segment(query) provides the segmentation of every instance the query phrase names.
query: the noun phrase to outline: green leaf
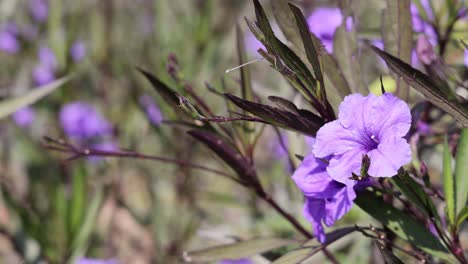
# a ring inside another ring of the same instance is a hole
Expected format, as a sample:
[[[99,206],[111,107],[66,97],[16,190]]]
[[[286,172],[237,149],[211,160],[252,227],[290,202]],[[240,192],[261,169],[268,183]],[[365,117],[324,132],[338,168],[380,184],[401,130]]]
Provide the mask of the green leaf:
[[[462,223],[468,219],[468,206],[465,205],[461,211],[459,213],[457,217],[456,226],[457,230],[461,227]]]
[[[326,242],[323,244],[319,244],[317,240],[315,239],[310,240],[304,244],[299,248],[291,251],[282,256],[273,262],[272,264],[281,264],[298,263],[302,263],[314,255],[319,252],[325,247],[331,244],[341,238],[357,230],[355,227],[344,227],[331,232],[326,235]]]
[[[89,240],[94,229],[95,223],[99,214],[101,206],[103,202],[104,196],[104,190],[102,186],[97,187],[93,196],[86,211],[86,215],[85,215],[80,227],[80,231],[74,238],[71,247],[71,255],[70,262],[73,263],[79,257],[84,255],[89,243]]]
[[[313,95],[316,95],[316,81],[307,67],[301,59],[286,45],[279,40],[274,34],[267,17],[263,9],[258,0],[254,0],[255,10],[257,21],[257,26],[264,35],[264,39],[262,43],[267,48],[268,52],[278,56],[299,78],[305,87],[305,90],[298,90],[304,95],[307,100],[312,100]],[[262,39],[258,40],[262,42]],[[253,28],[249,25],[251,29]]]
[[[293,14],[288,6],[288,0],[271,0],[270,3],[272,8],[272,12],[279,27],[288,41],[288,42],[292,44],[292,49],[302,60],[306,60],[306,55],[303,46],[302,40],[296,25],[296,22]]]
[[[68,222],[67,224],[69,236],[72,239],[78,233],[84,217],[86,209],[87,179],[86,181],[87,175],[86,168],[83,166],[79,166],[75,168],[72,180],[72,189],[71,198],[69,202],[67,207],[68,211]]]
[[[455,191],[455,185],[454,176],[452,172],[452,157],[448,145],[447,138],[446,135],[444,139],[443,156],[443,182],[444,192],[446,204],[446,212],[449,224],[453,227],[455,222],[455,214],[456,210],[455,197],[456,196]]]
[[[441,88],[434,85],[434,81],[428,76],[392,55],[373,46],[372,48],[382,59],[386,61],[390,69],[407,82],[414,88],[420,92],[431,102],[445,111],[455,119],[459,121],[463,126],[468,127],[468,104],[459,102],[456,97],[451,97],[452,92],[443,90]]]
[[[326,100],[324,80],[318,54],[318,48],[314,43],[311,37],[310,31],[306,20],[299,8],[292,4],[289,4],[289,7],[293,13],[296,21],[297,26],[299,30],[305,52],[306,52],[307,58],[312,66],[314,72],[315,78],[319,81],[320,85],[320,89],[316,92],[319,99],[323,102]]]
[[[188,252],[184,252],[183,257],[184,261],[189,262],[204,262],[215,261],[225,259],[237,259],[241,258],[248,257],[265,252],[288,245],[294,245],[298,243],[296,241],[277,238],[259,238],[250,240],[219,246],[209,248],[195,251]]]
[[[34,89],[21,96],[1,101],[0,104],[0,119],[4,118],[20,109],[24,107],[32,104],[44,97],[67,82],[72,78],[70,77],[63,77],[51,83]]]
[[[410,9],[410,0],[401,0],[397,1],[391,0],[386,0],[387,7],[383,10],[381,23],[382,25],[382,35],[386,51],[405,62],[409,63],[411,59],[412,41],[412,25]],[[409,88],[407,84],[403,82],[400,78],[396,78],[397,86],[396,94],[404,100],[408,100]]]
[[[461,137],[458,144],[456,157],[455,172],[456,189],[455,191],[456,195],[456,199],[455,203],[457,208],[457,213],[462,210],[466,208],[468,197],[468,179],[467,175],[468,169],[468,128],[463,128],[461,132]]]
[[[422,186],[420,185],[409,175],[407,171],[400,169],[397,176],[391,178],[391,182],[405,195],[407,199],[415,205],[429,218],[435,217],[440,222],[440,218],[436,208],[433,202],[424,190]]]
[[[433,234],[424,226],[409,215],[398,209],[384,202],[383,199],[372,192],[366,191],[359,193],[355,201],[358,206],[374,218],[376,219],[402,239],[407,241],[430,254],[443,259],[452,259],[448,254],[447,250]]]
[[[467,49],[468,51],[468,44],[464,41],[461,39],[460,38],[460,42],[464,48],[465,49]]]
[[[387,248],[376,240],[375,243],[383,257],[384,260],[386,264],[405,264],[397,257]]]

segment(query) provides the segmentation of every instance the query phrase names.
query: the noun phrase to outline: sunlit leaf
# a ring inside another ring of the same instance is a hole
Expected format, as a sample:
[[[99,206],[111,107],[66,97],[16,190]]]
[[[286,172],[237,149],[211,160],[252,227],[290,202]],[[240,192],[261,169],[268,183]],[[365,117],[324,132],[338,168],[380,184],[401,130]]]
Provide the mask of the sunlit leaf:
[[[64,77],[49,84],[34,89],[21,96],[14,98],[7,99],[0,102],[0,119],[1,119],[11,114],[24,107],[32,104],[49,94],[67,82],[72,78],[70,77]]]
[[[457,213],[466,208],[468,195],[468,179],[467,175],[468,169],[468,128],[463,128],[461,132],[461,137],[458,144],[456,157],[455,172],[455,182],[456,180],[455,189],[456,187],[455,194],[456,194],[455,199],[456,199],[455,204],[457,209]]]
[[[215,261],[225,259],[237,259],[241,258],[250,257],[257,254],[265,252],[288,245],[294,245],[298,243],[295,241],[277,238],[259,238],[220,246],[218,246],[200,250],[188,252],[184,252],[183,259],[187,262],[204,262]]]
[[[468,218],[468,206],[465,205],[461,211],[459,213],[457,217],[456,226],[457,229],[459,229],[465,220],[466,221]]]
[[[457,98],[448,97],[451,93],[448,91],[443,91],[441,87],[436,87],[433,80],[428,76],[392,55],[385,52],[375,47],[371,47],[382,59],[386,61],[388,65],[397,75],[401,77],[413,87],[424,95],[428,100],[448,113],[455,119],[459,121],[463,126],[468,127],[468,104],[465,102],[459,102]]]
[[[448,146],[447,138],[445,137],[444,141],[443,160],[443,182],[444,192],[446,204],[446,212],[449,224],[453,227],[455,220],[455,214],[456,210],[455,199],[456,194],[455,193],[455,185],[454,176],[452,172],[452,158],[451,153]]]

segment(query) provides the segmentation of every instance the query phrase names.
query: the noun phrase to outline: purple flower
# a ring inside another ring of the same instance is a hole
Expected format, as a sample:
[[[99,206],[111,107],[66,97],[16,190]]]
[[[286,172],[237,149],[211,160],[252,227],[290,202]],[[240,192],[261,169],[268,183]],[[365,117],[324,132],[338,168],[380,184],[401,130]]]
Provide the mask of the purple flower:
[[[78,139],[79,140],[86,140],[111,134],[112,130],[111,124],[92,106],[85,102],[75,101],[76,102],[69,103],[62,107],[59,116],[62,128],[69,137]]]
[[[16,124],[21,127],[28,127],[33,121],[35,117],[35,112],[33,108],[29,106],[27,106],[20,109],[13,114],[13,119]]]
[[[55,71],[58,64],[55,56],[53,52],[50,48],[46,47],[41,47],[38,53],[39,63],[34,67],[33,72],[33,78],[36,84],[40,86],[45,85],[55,80]]]
[[[322,42],[329,53],[332,53],[333,49],[333,40],[334,34],[336,30],[342,23],[343,17],[339,8],[318,7],[314,11],[307,19],[310,31],[316,35]]]
[[[140,104],[143,108],[149,120],[153,125],[158,126],[162,123],[163,119],[163,116],[161,111],[157,104],[154,101],[149,95],[144,95],[139,98],[139,100]]]
[[[115,141],[107,139],[107,140],[92,145],[92,148],[97,150],[106,151],[115,151],[119,150],[118,144]],[[96,164],[104,159],[103,157],[95,156],[92,156],[88,157],[88,159],[91,163]]]
[[[244,258],[240,259],[227,259],[219,261],[218,264],[253,264],[253,263],[250,259]]]
[[[412,20],[412,24],[414,32],[421,33],[425,34],[432,45],[435,46],[437,43],[437,35],[432,26],[422,19],[422,18],[419,13],[419,11],[416,5],[415,4],[411,4],[410,11],[411,9]],[[422,4],[425,10],[425,11],[428,15],[428,19],[433,20],[434,18],[428,1],[422,1]]]
[[[48,7],[47,0],[30,0],[29,9],[31,15],[35,20],[39,22],[43,22],[47,19],[48,15]]]
[[[7,24],[4,29],[0,32],[0,50],[1,50],[7,53],[13,54],[17,53],[20,49],[20,44],[17,38],[17,29],[15,25],[13,24]]]
[[[117,260],[113,259],[95,259],[87,258],[81,257],[83,258],[79,258],[75,263],[76,264],[119,264],[119,262]]]
[[[265,49],[264,45],[258,40],[256,38],[253,34],[252,32],[248,31],[246,35],[244,40],[246,48],[246,51],[251,55],[258,55],[258,52],[256,52],[260,49]]]
[[[464,51],[464,64],[467,68],[468,67],[468,49]]]
[[[305,196],[305,202],[303,210],[304,217],[311,223],[316,237],[322,243],[326,241],[323,225],[331,226],[339,219],[350,210],[356,197],[355,189],[365,187],[368,182],[353,181],[347,185],[336,181],[331,178],[326,169],[328,164],[324,161],[315,157],[312,154],[307,156],[293,174],[292,178]]]
[[[399,168],[411,160],[411,153],[410,146],[404,138],[411,125],[411,115],[407,104],[390,93],[385,93],[381,96],[354,94],[347,96],[339,107],[339,116],[338,120],[330,122],[321,127],[317,133],[316,142],[313,149],[313,154],[318,158],[325,158],[332,155],[327,170],[328,174],[335,180],[348,185],[353,172],[359,176],[363,155],[368,155],[370,159],[369,175],[376,177],[390,177],[396,175]]]
[[[437,58],[436,54],[435,54],[433,46],[431,44],[428,39],[425,35],[420,35],[417,40],[416,47],[416,53],[419,60],[420,61],[425,65],[429,65],[433,63]]]
[[[70,50],[70,54],[74,62],[78,62],[82,60],[86,55],[86,46],[84,42],[80,41],[76,41],[72,46]]]

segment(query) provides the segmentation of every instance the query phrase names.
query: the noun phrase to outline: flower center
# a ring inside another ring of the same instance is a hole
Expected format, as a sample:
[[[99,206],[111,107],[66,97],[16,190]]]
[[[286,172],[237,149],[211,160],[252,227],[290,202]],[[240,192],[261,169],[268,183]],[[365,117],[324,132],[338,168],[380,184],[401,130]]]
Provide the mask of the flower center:
[[[372,134],[371,134],[369,138],[366,140],[365,141],[365,148],[369,151],[370,151],[377,148],[380,142],[379,141],[376,135]]]

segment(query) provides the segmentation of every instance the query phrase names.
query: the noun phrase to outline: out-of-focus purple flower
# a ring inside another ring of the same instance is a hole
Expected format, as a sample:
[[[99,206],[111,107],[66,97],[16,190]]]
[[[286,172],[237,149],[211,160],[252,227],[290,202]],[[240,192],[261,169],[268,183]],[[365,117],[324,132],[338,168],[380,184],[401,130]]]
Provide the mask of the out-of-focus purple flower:
[[[140,104],[143,108],[149,120],[153,125],[158,126],[162,123],[163,119],[163,116],[161,111],[159,107],[151,97],[152,96],[146,95],[142,95],[139,99]]]
[[[244,39],[246,50],[251,56],[259,55],[257,51],[260,49],[265,49],[264,45],[259,41],[256,38],[250,30],[249,30],[245,36]]]
[[[115,151],[119,150],[119,147],[117,143],[113,140],[108,139],[103,141],[92,145],[92,148],[97,150],[106,151]],[[90,156],[87,160],[95,164],[103,160],[104,159],[103,157],[95,156]]]
[[[384,42],[380,39],[374,39],[376,40],[372,40],[372,45],[373,45],[382,50],[384,49]]]
[[[412,19],[412,24],[414,32],[418,33],[422,33],[426,35],[430,43],[434,46],[437,44],[437,35],[433,28],[430,24],[423,20],[424,19],[420,16],[419,11],[416,5],[412,3],[410,8]],[[429,5],[429,2],[425,1],[422,1],[425,10],[428,15],[428,19],[432,20],[433,19],[433,15],[430,11],[431,9]]]
[[[320,7],[315,9],[311,15],[307,19],[307,21],[310,31],[316,35],[322,42],[329,53],[332,53],[333,49],[333,40],[334,34],[336,30],[342,23],[343,17],[339,8]]]
[[[423,64],[428,65],[432,64],[437,58],[436,54],[435,54],[433,46],[431,44],[428,39],[425,35],[420,35],[417,40],[416,47],[416,53],[418,58]]]
[[[322,243],[326,241],[323,225],[331,226],[339,219],[350,210],[356,197],[355,189],[365,187],[369,181],[351,181],[347,184],[341,183],[332,179],[326,170],[327,166],[326,162],[309,154],[302,162],[293,174],[292,178],[300,190],[302,191],[306,198],[303,210],[304,217],[311,223],[316,237]]]
[[[468,50],[465,50],[464,53],[464,64],[467,68],[468,66]]]
[[[411,160],[411,151],[410,146],[404,138],[411,125],[411,116],[410,111],[406,103],[390,93],[385,93],[379,97],[370,93],[367,97],[360,94],[353,94],[346,97],[339,107],[339,118],[322,126],[317,133],[316,142],[313,149],[314,155],[319,158],[325,158],[332,155],[327,170],[328,174],[336,181],[346,184],[350,181],[353,172],[359,176],[363,155],[367,155],[370,159],[369,175],[376,177],[390,177],[396,175],[399,168]]]
[[[20,109],[13,114],[13,119],[16,124],[21,127],[28,127],[33,121],[35,117],[35,112],[33,108],[29,106],[27,106]]]
[[[346,19],[345,23],[346,31],[349,32],[353,29],[354,22],[353,17],[349,16]]]
[[[56,68],[58,64],[57,65],[57,60],[55,55],[54,52],[48,47],[44,46],[39,49],[38,56],[39,60],[42,65],[48,66],[52,68]]]
[[[20,49],[20,42],[19,42],[17,37],[18,33],[18,30],[15,24],[11,23],[7,23],[2,29],[0,32],[0,50],[5,52],[8,53],[13,54],[17,53]]]
[[[55,74],[53,69],[47,66],[40,64],[39,64],[34,67],[33,72],[33,78],[36,84],[36,85],[40,86],[45,85],[55,80]]]
[[[70,138],[74,138],[80,140],[86,140],[98,137],[109,135],[112,133],[112,127],[108,120],[107,120],[92,106],[85,102],[79,101],[74,101],[76,102],[69,103],[62,107],[59,116],[61,125],[64,131]]]
[[[119,264],[119,262],[117,260],[113,259],[96,259],[86,258],[82,257],[84,258],[80,258],[74,263],[77,264]]]
[[[86,55],[86,46],[84,42],[80,41],[76,41],[72,46],[70,50],[70,54],[74,62],[78,62],[82,60]]]
[[[34,67],[33,72],[33,78],[36,84],[40,86],[45,85],[51,82],[55,79],[55,71],[58,64],[55,56],[53,52],[50,48],[46,47],[40,47],[38,54],[39,63]]]
[[[428,135],[430,134],[432,130],[430,125],[424,121],[418,120],[417,125],[417,130],[419,134],[424,135]]]
[[[47,0],[30,0],[29,9],[31,15],[35,20],[39,22],[43,22],[47,19],[48,15],[48,5]]]
[[[219,261],[218,264],[253,264],[253,263],[250,259],[244,258],[240,258],[242,259],[227,259]]]

